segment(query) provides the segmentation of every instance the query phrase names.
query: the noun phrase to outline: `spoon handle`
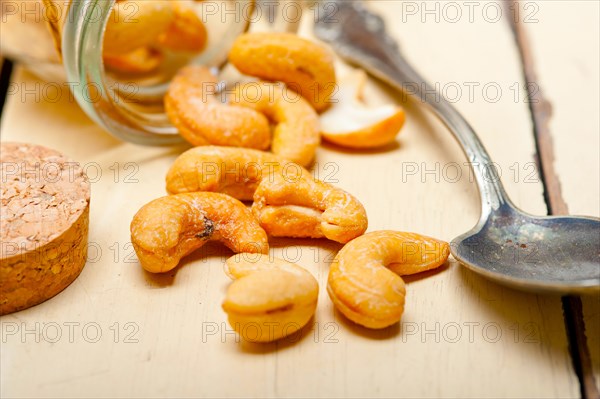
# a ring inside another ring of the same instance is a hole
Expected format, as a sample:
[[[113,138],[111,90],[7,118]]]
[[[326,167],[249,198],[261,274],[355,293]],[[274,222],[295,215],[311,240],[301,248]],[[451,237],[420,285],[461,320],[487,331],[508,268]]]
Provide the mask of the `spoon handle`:
[[[341,56],[365,69],[375,76],[397,89],[414,97],[427,105],[442,121],[447,126],[461,146],[468,159],[478,186],[482,202],[482,212],[486,214],[510,201],[505,192],[496,169],[483,145],[474,130],[459,112],[433,87],[422,78],[402,56],[395,41],[386,32],[383,18],[367,10],[360,1],[327,0],[320,3],[321,10],[318,15],[314,28],[316,36],[332,45]]]
[[[484,209],[490,211],[509,201],[503,187],[496,167],[475,131],[462,115],[438,92],[415,71],[398,53],[397,59],[390,65],[390,69],[385,75],[377,76],[396,88],[414,96],[429,106],[432,110],[449,129],[461,146],[468,160],[477,182]]]

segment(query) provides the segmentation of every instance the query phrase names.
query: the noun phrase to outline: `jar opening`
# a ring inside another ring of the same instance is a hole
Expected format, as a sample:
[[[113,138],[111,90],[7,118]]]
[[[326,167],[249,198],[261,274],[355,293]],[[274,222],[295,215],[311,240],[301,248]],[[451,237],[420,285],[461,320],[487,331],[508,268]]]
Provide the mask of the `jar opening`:
[[[114,135],[124,140],[145,145],[171,145],[184,141],[166,117],[163,106],[163,99],[171,79],[178,69],[188,64],[194,64],[221,68],[226,62],[228,51],[236,37],[247,30],[252,18],[242,17],[246,14],[251,15],[254,9],[248,10],[248,4],[254,5],[255,1],[227,0],[217,2],[190,2],[206,27],[208,34],[208,42],[205,49],[199,54],[176,52],[165,52],[164,59],[157,71],[146,74],[120,73],[107,68],[103,55],[106,28],[111,18],[128,18],[135,22],[135,9],[129,10],[129,15],[116,15],[113,11],[116,0],[72,0],[63,27],[61,45],[63,60],[66,70],[68,83],[78,103],[91,118]]]

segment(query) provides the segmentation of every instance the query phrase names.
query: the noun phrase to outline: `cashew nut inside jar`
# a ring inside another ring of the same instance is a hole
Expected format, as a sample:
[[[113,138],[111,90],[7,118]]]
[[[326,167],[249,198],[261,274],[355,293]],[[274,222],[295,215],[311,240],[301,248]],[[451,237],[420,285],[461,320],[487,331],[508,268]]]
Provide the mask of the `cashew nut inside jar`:
[[[165,115],[163,101],[169,83],[178,70],[189,63],[218,69],[225,65],[228,53],[235,39],[253,24],[262,25],[259,29],[275,31],[289,29],[280,12],[274,12],[270,18],[266,18],[260,4],[252,0],[199,1],[195,0],[112,0],[108,1],[86,0],[33,0],[20,2],[1,2],[2,29],[0,48],[3,56],[18,61],[29,70],[45,80],[70,89],[78,103],[91,119],[113,135],[123,140],[146,145],[169,145],[184,141]]]

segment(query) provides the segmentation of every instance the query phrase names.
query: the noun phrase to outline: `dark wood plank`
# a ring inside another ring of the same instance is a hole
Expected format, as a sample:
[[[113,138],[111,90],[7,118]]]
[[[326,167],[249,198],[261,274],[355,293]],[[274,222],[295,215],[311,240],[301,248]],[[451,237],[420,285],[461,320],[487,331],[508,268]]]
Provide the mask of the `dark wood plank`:
[[[13,63],[9,60],[0,56],[0,119],[1,121],[2,113],[8,92],[10,84],[13,67]]]

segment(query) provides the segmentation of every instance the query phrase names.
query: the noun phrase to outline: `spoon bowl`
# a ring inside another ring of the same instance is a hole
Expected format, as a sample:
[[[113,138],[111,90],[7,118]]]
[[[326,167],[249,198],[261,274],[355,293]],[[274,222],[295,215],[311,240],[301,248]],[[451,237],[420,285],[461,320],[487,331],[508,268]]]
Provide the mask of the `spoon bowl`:
[[[487,277],[517,288],[535,291],[550,291],[564,293],[579,293],[599,291],[600,281],[600,221],[594,218],[582,217],[544,217],[529,215],[506,204],[482,220],[470,231],[454,239],[451,243],[451,253],[457,260],[470,269]]]

